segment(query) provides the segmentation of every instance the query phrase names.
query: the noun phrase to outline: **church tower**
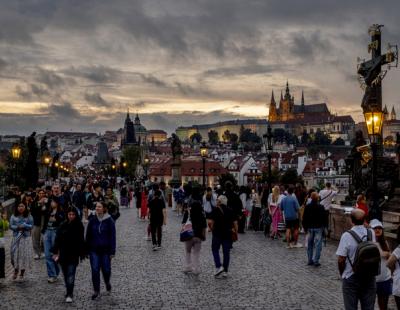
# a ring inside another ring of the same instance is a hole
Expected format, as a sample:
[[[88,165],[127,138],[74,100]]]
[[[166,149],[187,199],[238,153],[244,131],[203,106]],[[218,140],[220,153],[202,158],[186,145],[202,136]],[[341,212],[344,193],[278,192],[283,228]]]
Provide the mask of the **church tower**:
[[[268,121],[273,122],[278,120],[277,110],[276,103],[274,97],[274,93],[272,89],[271,102],[270,100],[269,110]]]
[[[129,109],[128,108],[127,114],[124,125],[123,135],[122,144],[124,146],[129,145],[136,144],[136,141],[134,124],[130,118],[129,111]]]
[[[393,105],[392,110],[390,114],[390,120],[396,120],[396,113],[394,107]]]
[[[279,111],[280,111],[281,121],[285,121],[296,118],[295,117],[294,112],[294,97],[291,96],[288,82],[287,81],[286,87],[285,94],[283,98],[281,99]]]
[[[385,106],[382,112],[383,112],[383,120],[385,121],[389,120],[389,116],[388,118],[389,115],[386,104]]]

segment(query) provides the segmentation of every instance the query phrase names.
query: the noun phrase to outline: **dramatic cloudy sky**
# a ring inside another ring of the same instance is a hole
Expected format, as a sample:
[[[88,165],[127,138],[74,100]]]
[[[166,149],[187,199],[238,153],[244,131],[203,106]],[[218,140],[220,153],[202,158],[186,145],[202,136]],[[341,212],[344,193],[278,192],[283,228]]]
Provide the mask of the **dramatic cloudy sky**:
[[[297,102],[304,88],[306,103],[327,102],[331,110],[340,114],[350,113],[358,121],[361,115],[360,102],[362,95],[356,76],[357,56],[367,57],[368,26],[373,23],[383,23],[383,42],[400,43],[400,1],[340,0],[281,0],[277,1],[267,0],[84,0],[0,0],[0,134],[11,133],[27,134],[31,131],[64,130],[101,132],[121,127],[127,110],[140,113],[142,121],[147,128],[160,128],[170,132],[179,125],[196,124],[235,118],[266,117],[271,90],[278,96],[288,79]],[[390,108],[395,104],[400,115],[400,70],[391,70],[384,82],[384,101]]]

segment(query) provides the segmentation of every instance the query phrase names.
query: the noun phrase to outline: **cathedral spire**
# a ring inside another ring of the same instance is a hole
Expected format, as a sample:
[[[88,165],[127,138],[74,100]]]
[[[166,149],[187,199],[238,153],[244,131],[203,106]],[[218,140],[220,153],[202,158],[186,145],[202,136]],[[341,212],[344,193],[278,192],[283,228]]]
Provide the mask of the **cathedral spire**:
[[[274,97],[274,92],[272,89],[271,100],[271,104],[277,105],[276,104]]]
[[[301,104],[302,105],[304,105],[304,91],[302,90]]]
[[[283,101],[283,94],[281,89],[281,94],[280,98],[281,96],[280,101]]]

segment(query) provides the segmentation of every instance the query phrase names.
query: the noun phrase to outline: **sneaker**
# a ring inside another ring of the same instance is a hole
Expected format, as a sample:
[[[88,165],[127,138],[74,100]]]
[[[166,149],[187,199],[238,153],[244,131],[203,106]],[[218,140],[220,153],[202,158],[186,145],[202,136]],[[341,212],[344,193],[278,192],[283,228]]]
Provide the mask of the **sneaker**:
[[[313,264],[315,265],[313,266],[318,267],[322,265],[318,262],[317,262]]]
[[[222,267],[217,268],[215,273],[214,274],[215,277],[217,277],[223,273],[224,272],[224,268],[221,266]]]
[[[228,272],[224,271],[224,273],[223,271],[221,275],[223,278],[227,278],[228,276]]]
[[[36,254],[35,256],[34,254],[34,258],[35,260],[39,260],[40,258],[40,256]]]
[[[288,249],[292,249],[294,247],[290,244],[285,247]]]
[[[65,302],[68,303],[72,303],[73,301],[73,299],[69,296],[67,297],[66,298]]]
[[[92,300],[96,300],[99,296],[99,292],[95,292],[91,297]]]
[[[161,245],[158,245],[156,248],[156,250],[161,250],[162,249]]]
[[[154,250],[152,251],[157,251],[157,246],[155,245],[153,245],[152,249]]]
[[[296,248],[301,248],[304,246],[300,243],[295,244],[293,247]]]
[[[54,283],[58,280],[57,277],[49,277],[48,279],[48,283]]]

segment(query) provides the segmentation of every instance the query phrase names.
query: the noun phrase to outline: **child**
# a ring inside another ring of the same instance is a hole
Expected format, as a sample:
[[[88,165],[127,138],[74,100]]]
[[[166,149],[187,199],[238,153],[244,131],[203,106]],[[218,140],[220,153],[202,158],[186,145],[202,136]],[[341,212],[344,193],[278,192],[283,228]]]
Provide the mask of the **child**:
[[[8,223],[6,214],[0,212],[0,279],[1,279],[5,278],[5,246],[4,235],[5,231],[9,229],[9,223]],[[0,210],[1,212],[1,207]]]

